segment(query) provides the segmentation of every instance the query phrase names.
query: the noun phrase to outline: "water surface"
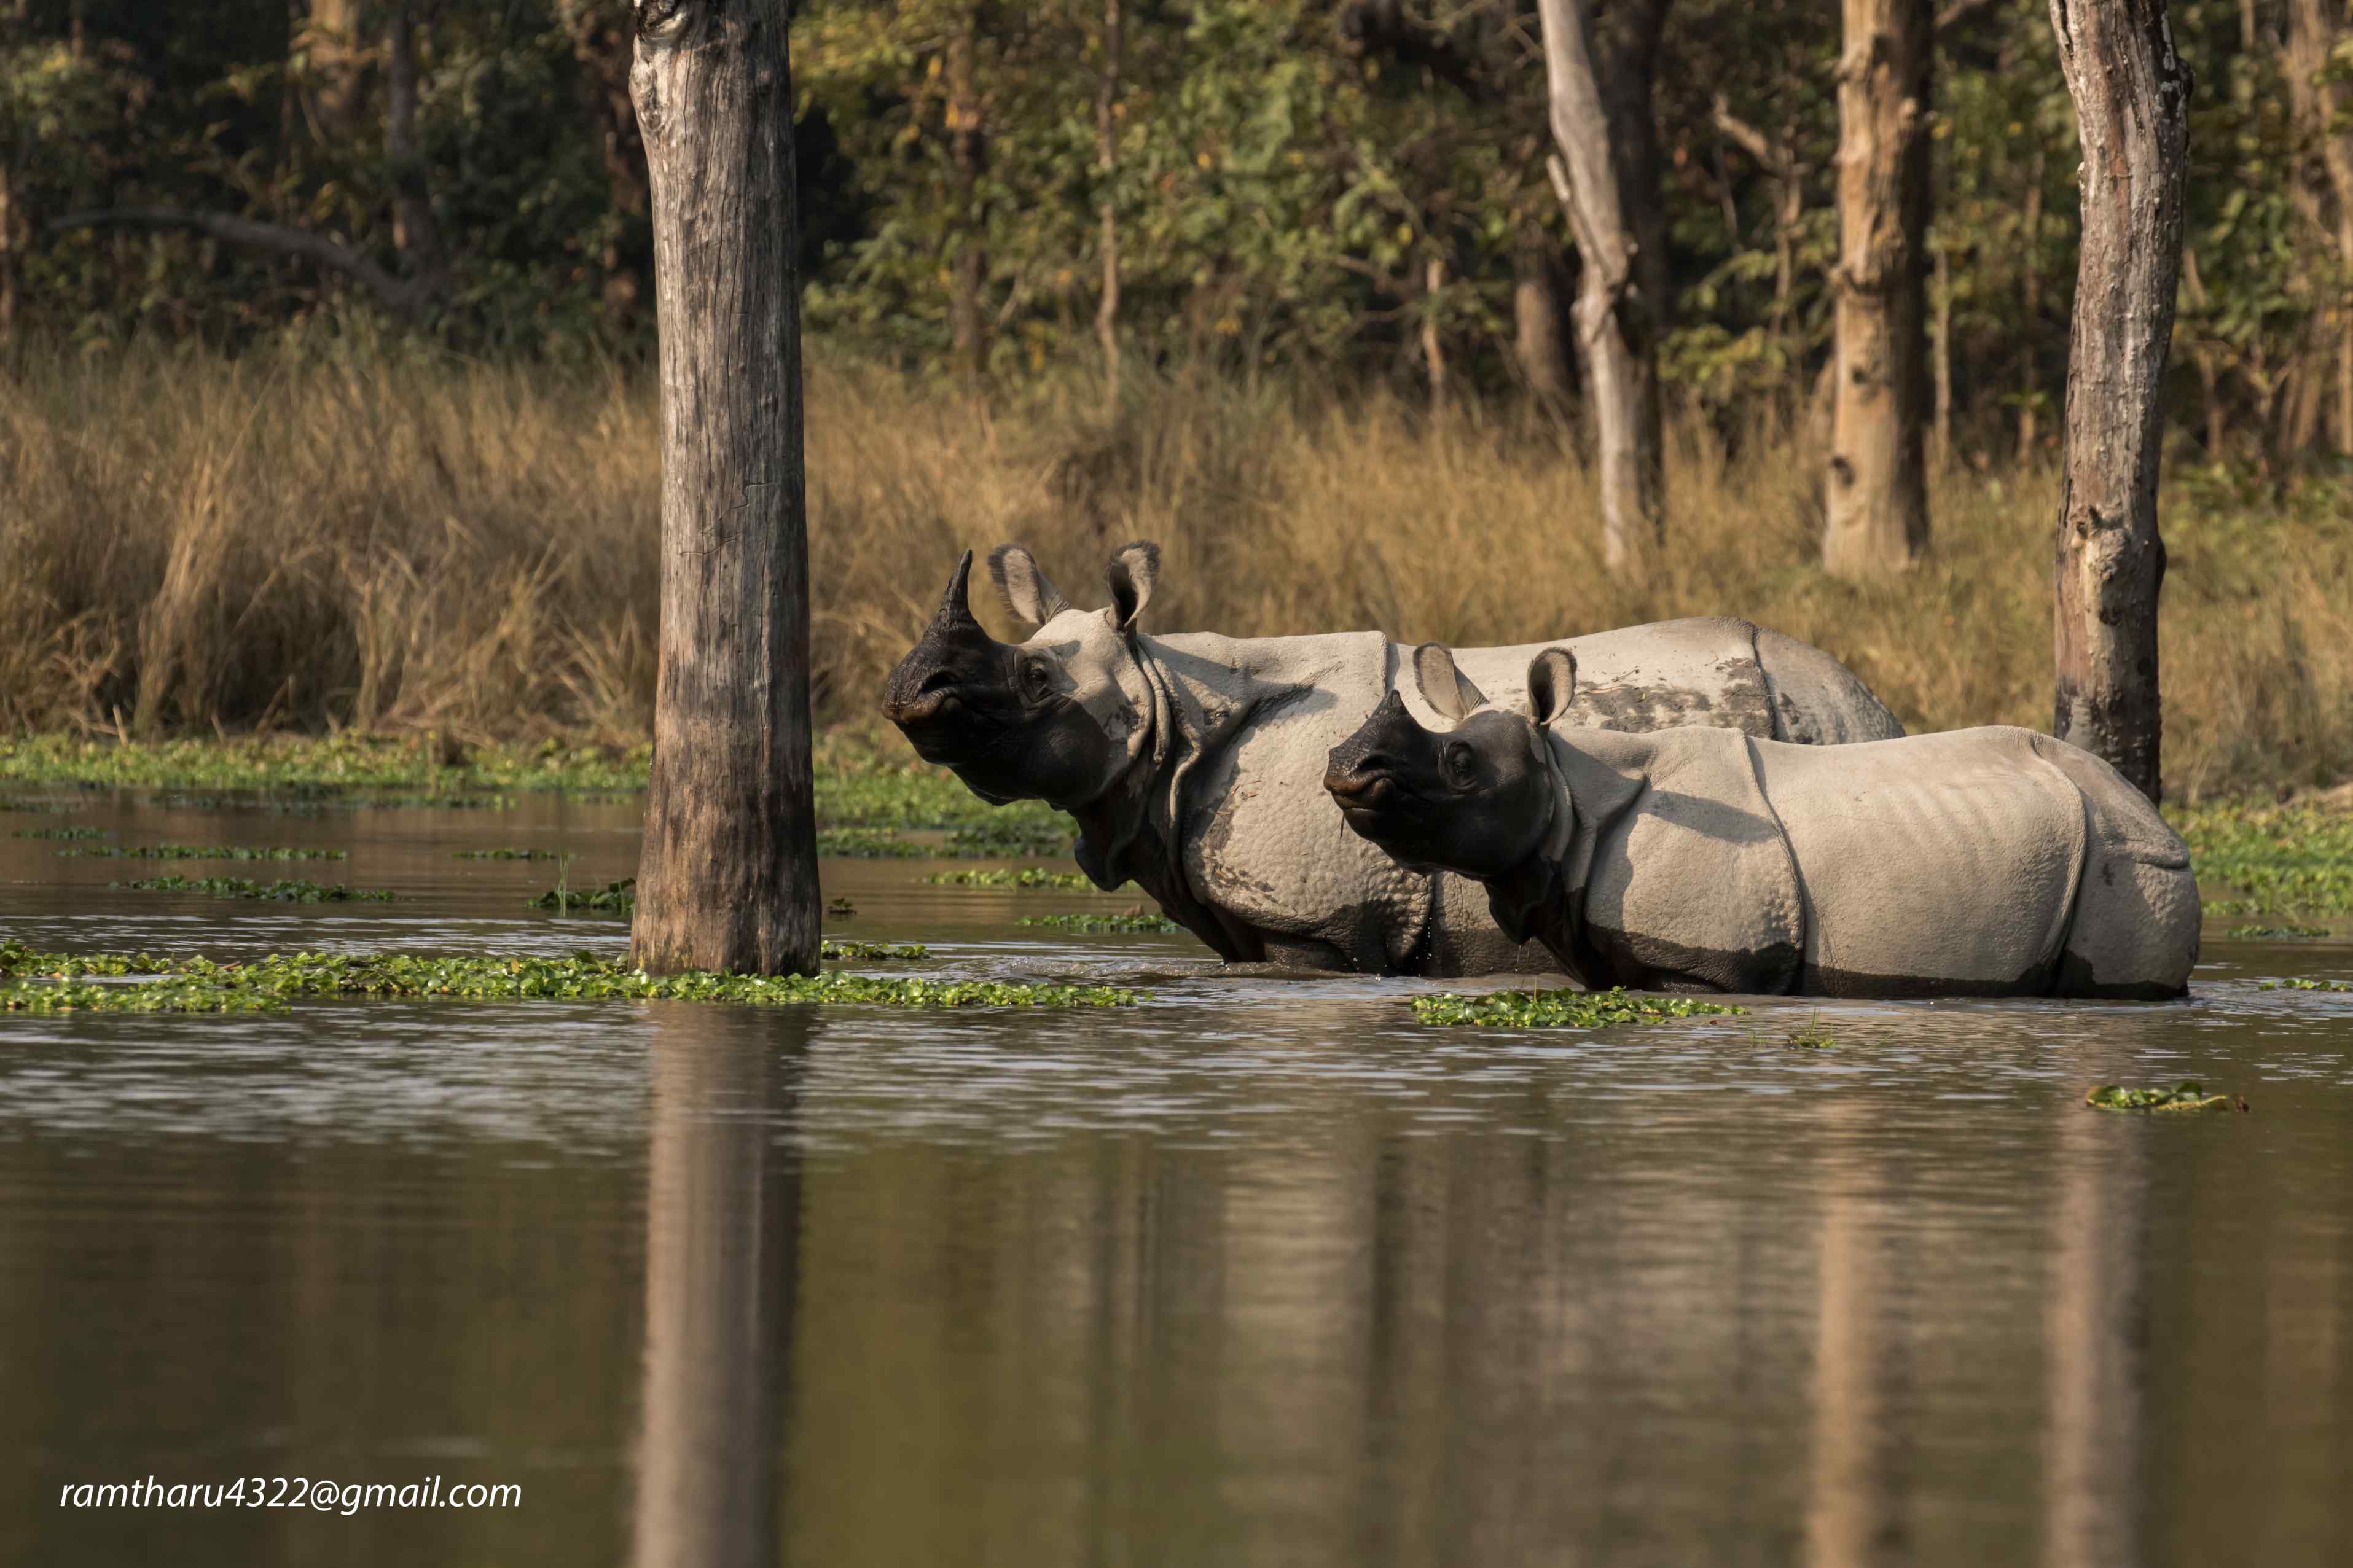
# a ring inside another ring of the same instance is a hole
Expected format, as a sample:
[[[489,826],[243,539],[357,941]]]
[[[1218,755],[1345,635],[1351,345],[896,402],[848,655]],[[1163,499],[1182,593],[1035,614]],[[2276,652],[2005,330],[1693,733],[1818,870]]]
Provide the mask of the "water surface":
[[[2214,941],[2187,1004],[1758,1004],[1751,1016],[1587,1035],[1425,1029],[1401,1005],[1416,983],[1220,973],[1189,938],[1082,937],[1015,926],[1018,916],[1125,900],[925,887],[923,863],[828,862],[828,889],[858,906],[839,934],[932,943],[931,972],[1143,981],[1154,1002],[1123,1013],[954,1015],[647,1005],[311,1004],[264,1016],[0,1017],[0,1558],[42,1563],[781,1562],[794,1564],[2325,1562],[2352,1532],[2353,995],[2259,990],[2267,976],[2353,976],[2353,946]],[[524,910],[554,867],[450,858],[466,846],[562,845],[575,887],[634,869],[634,805],[537,799],[510,812],[192,812],[124,795],[66,817],[0,816],[0,828],[88,822],[121,842],[332,843],[350,862],[174,865],[54,857],[55,844],[0,838],[0,937],[67,949],[620,951],[619,923]],[[522,1507],[492,1511],[70,1510],[61,1486],[153,1477],[164,1484],[265,1477],[521,1483]],[[107,889],[157,870],[344,879],[400,893],[385,906],[268,906]],[[2081,1107],[2092,1083],[2186,1079],[2246,1097],[2247,1113],[2124,1118]],[[1835,1049],[1785,1043],[1813,1021]]]

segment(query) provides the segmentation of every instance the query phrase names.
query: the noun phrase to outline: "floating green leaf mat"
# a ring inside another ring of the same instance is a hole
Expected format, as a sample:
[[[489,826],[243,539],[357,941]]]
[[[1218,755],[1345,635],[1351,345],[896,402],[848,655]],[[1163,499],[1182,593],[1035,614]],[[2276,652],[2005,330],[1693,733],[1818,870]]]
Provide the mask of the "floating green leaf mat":
[[[1163,915],[1134,912],[1113,914],[1070,913],[1024,917],[1017,922],[1022,926],[1052,928],[1080,932],[1103,932],[1184,934],[1186,928]]]
[[[1591,1028],[1692,1017],[1738,1015],[1747,1011],[1736,1005],[1714,1004],[1685,997],[1632,994],[1621,987],[1601,992],[1578,992],[1564,988],[1530,991],[1502,991],[1474,994],[1443,993],[1415,997],[1410,1005],[1417,1018],[1424,1024],[1511,1027]]]
[[[42,952],[0,943],[0,1010],[197,1013],[276,1011],[301,999],[330,997],[446,998],[480,1001],[552,999],[577,1001],[659,1000],[751,1005],[860,1005],[914,1008],[1127,1006],[1145,999],[1145,994],[1119,987],[883,977],[835,971],[810,976],[766,977],[705,973],[652,976],[621,963],[581,956],[561,959],[522,957],[427,958],[403,954],[273,954],[245,964],[141,954],[69,955]],[[75,984],[89,975],[156,977],[135,984]]]
[[[82,840],[101,838],[109,836],[111,830],[90,826],[67,826],[65,827],[25,829],[16,830],[10,837],[21,839],[49,840]]]
[[[322,884],[301,879],[278,879],[266,883],[244,878],[222,877],[193,879],[174,874],[126,882],[110,883],[111,888],[144,891],[195,893],[221,898],[308,903],[359,901],[392,901],[396,896],[391,890]]]
[[[1082,873],[1055,871],[1039,868],[994,868],[938,872],[929,875],[924,880],[934,885],[1005,889],[1073,890],[1092,890],[1093,885]]]
[[[896,944],[852,940],[826,939],[821,945],[820,959],[831,961],[905,961],[924,959],[930,955],[928,946],[917,943]]]
[[[2243,925],[2230,929],[2225,934],[2232,940],[2304,939],[2326,937],[2330,933],[2327,927],[2292,925],[2279,926]]]
[[[2198,879],[2203,885],[2228,884],[2244,896],[2212,901],[2208,907],[2215,912],[2258,917],[2288,913],[2353,914],[2353,815],[2305,805],[2270,806],[2218,805],[2178,809],[2168,814],[2189,847]]]
[[[176,860],[222,859],[248,861],[347,860],[348,850],[324,847],[195,846],[168,844],[139,847],[101,846],[71,847],[56,851],[61,857],[76,857]]]
[[[578,891],[560,887],[526,900],[528,907],[554,910],[561,913],[579,911],[628,915],[634,912],[634,876],[608,883],[602,888]]]
[[[2272,990],[2278,989],[2312,992],[2353,993],[2353,982],[2332,980],[2314,980],[2299,978],[2291,978],[2284,980],[2261,982],[2257,989]]]
[[[546,848],[492,847],[453,851],[452,858],[462,859],[513,861],[554,860],[565,858],[563,851]]]
[[[898,837],[896,829],[863,827],[822,828],[817,835],[817,852],[823,857],[851,858],[913,858],[935,855],[941,852],[931,845]]]
[[[2232,1102],[2227,1095],[2206,1095],[2199,1082],[2188,1079],[2172,1088],[2131,1088],[2115,1085],[2098,1086],[2086,1093],[2084,1103],[2094,1108],[2119,1110],[2188,1111],[2226,1107]]]

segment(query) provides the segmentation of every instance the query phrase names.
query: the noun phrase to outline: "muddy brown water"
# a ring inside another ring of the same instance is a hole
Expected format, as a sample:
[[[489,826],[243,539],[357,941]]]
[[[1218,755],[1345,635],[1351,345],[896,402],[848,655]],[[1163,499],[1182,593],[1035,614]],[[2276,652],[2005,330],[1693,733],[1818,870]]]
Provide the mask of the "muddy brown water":
[[[1020,913],[1127,907],[1123,900],[928,888],[923,863],[828,862],[828,890],[857,904],[839,934],[932,943],[931,973],[1143,981],[1155,999],[1131,1012],[944,1014],[632,1005],[310,1004],[265,1016],[0,1016],[0,1561],[31,1563],[1518,1563],[2341,1562],[2353,1509],[2353,995],[2259,990],[2266,976],[2353,976],[2353,945],[2210,943],[2186,1004],[1758,1004],[1749,1017],[1586,1034],[1429,1029],[1402,1006],[1418,983],[1220,974],[1189,939],[1071,935],[1015,926]],[[0,830],[90,823],[124,842],[324,843],[350,848],[348,863],[184,864],[57,858],[52,843],[0,837],[0,937],[62,949],[621,951],[620,924],[522,909],[553,867],[451,859],[461,847],[562,845],[578,886],[633,869],[634,805],[541,798],[503,812],[172,812],[126,795],[66,817],[0,814]],[[522,1506],[501,1510],[75,1509],[59,1499],[79,1483],[419,1482],[519,1484]],[[107,881],[161,871],[346,879],[399,892],[388,906],[280,906],[109,890]],[[2089,1085],[2187,1079],[2246,1097],[2248,1113],[2127,1118],[2082,1107]],[[1784,1043],[1813,1022],[1834,1049]]]

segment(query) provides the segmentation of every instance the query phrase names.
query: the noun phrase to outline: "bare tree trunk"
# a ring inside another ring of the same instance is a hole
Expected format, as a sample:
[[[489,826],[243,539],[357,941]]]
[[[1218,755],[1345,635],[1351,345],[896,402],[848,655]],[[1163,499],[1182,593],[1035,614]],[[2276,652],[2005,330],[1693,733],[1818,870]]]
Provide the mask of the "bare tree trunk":
[[[395,239],[406,272],[423,295],[438,295],[446,282],[448,268],[433,212],[426,171],[414,139],[417,93],[413,17],[409,5],[403,3],[394,5],[388,23],[388,85],[385,140],[394,191]]]
[[[2038,150],[2030,163],[2030,182],[2021,214],[2021,258],[2023,265],[2021,315],[2025,331],[2021,347],[2020,394],[2017,435],[2018,461],[2022,466],[2031,462],[2038,434],[2037,381],[2035,347],[2040,338],[2040,307],[2041,279],[2037,254],[2043,204],[2044,154]]]
[[[633,961],[653,971],[814,972],[820,941],[809,726],[809,620],[790,82],[785,0],[637,0],[638,38],[631,87],[650,173],[662,405],[662,583],[654,745],[633,932]]]
[[[309,0],[309,24],[301,32],[310,83],[305,98],[307,110],[315,132],[328,141],[343,141],[356,135],[364,101],[367,52],[361,45],[361,12],[364,0]]]
[[[1567,405],[1570,378],[1562,259],[1550,237],[1535,231],[1522,235],[1514,252],[1515,276],[1514,297],[1515,335],[1514,356],[1529,394],[1555,411]]]
[[[2054,733],[2105,758],[2154,801],[2159,796],[2161,722],[2158,605],[2167,559],[2156,510],[2163,412],[2161,388],[2170,343],[2182,253],[2189,73],[2175,53],[2164,0],[2051,0],[2051,11],[2080,132],[2082,226],[2066,404],[2067,449],[2056,550]]]
[[[1447,370],[1441,337],[1435,315],[1435,302],[1446,281],[1446,265],[1441,259],[1432,258],[1426,262],[1424,280],[1425,306],[1419,325],[1419,343],[1425,364],[1430,399],[1434,405],[1442,401],[1446,391]]]
[[[1839,71],[1841,132],[1838,175],[1841,259],[1834,269],[1836,362],[1823,552],[1826,569],[1853,578],[1907,567],[1921,555],[1929,536],[1923,447],[1926,407],[1924,249],[1929,216],[1928,165],[1929,87],[1933,17],[1927,0],[1844,0],[1844,53]]]
[[[1120,388],[1120,350],[1117,331],[1121,280],[1115,205],[1110,187],[1117,169],[1117,111],[1123,45],[1120,0],[1105,0],[1103,37],[1103,63],[1097,100],[1097,165],[1105,188],[1100,204],[1101,224],[1102,284],[1096,321],[1097,336],[1103,349],[1108,394],[1115,403]]]
[[[1663,211],[1659,190],[1657,136],[1651,111],[1651,81],[1666,0],[1630,0],[1613,6],[1607,32],[1597,32],[1585,0],[1540,0],[1552,135],[1556,151],[1550,168],[1581,254],[1579,289],[1574,313],[1587,393],[1594,418],[1606,563],[1614,570],[1633,564],[1646,545],[1663,542],[1663,433],[1655,345],[1669,319]]]
[[[2353,271],[2353,124],[2348,124],[2346,92],[2340,80],[2327,68],[2344,35],[2336,0],[2290,0],[2286,55],[2292,98],[2298,116],[2317,148],[2335,208],[2334,224],[2317,224],[2333,242],[2340,278]],[[2336,408],[2332,434],[2337,453],[2353,456],[2353,302],[2340,280],[2329,313],[2337,340],[2334,345]]]
[[[1951,279],[1947,253],[1941,245],[1933,249],[1934,316],[1931,349],[1934,383],[1934,418],[1931,456],[1935,468],[1942,473],[1952,464],[1952,382],[1950,351],[1951,325]]]
[[[950,307],[951,335],[955,360],[975,384],[986,378],[988,356],[987,328],[980,297],[987,268],[979,184],[986,157],[974,62],[977,15],[968,9],[947,44],[946,58],[948,132],[958,191],[957,221],[962,231],[955,236]]]

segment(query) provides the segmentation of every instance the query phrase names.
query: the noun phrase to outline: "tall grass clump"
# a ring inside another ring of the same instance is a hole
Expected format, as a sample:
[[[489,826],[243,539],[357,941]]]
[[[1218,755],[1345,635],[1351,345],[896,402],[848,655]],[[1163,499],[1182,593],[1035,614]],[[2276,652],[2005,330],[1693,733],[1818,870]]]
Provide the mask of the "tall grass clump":
[[[1517,403],[1460,401],[1440,411],[1394,393],[1237,377],[1198,368],[1133,375],[1116,409],[1081,368],[981,401],[937,384],[819,353],[810,357],[807,421],[817,701],[830,720],[866,718],[882,676],[927,621],[956,552],[1020,539],[1078,604],[1101,602],[1103,559],[1127,539],[1156,538],[1165,555],[1153,626],[1254,634],[1377,627],[1407,640],[1514,644],[1688,614],[1736,614],[1822,646],[1855,668],[1914,730],[2050,721],[2050,582],[2057,471],[1957,466],[1934,480],[1934,551],[1907,575],[1861,586],[1831,580],[1818,567],[1820,449],[1766,420],[1733,440],[1696,419],[1680,425],[1669,458],[1669,544],[1643,571],[1612,577],[1600,564],[1593,488],[1570,430]],[[0,379],[0,727],[134,733],[282,727],[438,731],[484,739],[564,733],[634,742],[649,724],[658,567],[657,404],[641,370],[478,363],[418,353],[301,344],[237,358],[158,348],[96,360],[28,351]],[[2165,489],[2167,773],[2187,795],[2332,781],[2353,773],[2353,486],[2320,478],[2280,484],[2177,464]],[[1000,636],[1016,632],[994,604],[978,605]]]

